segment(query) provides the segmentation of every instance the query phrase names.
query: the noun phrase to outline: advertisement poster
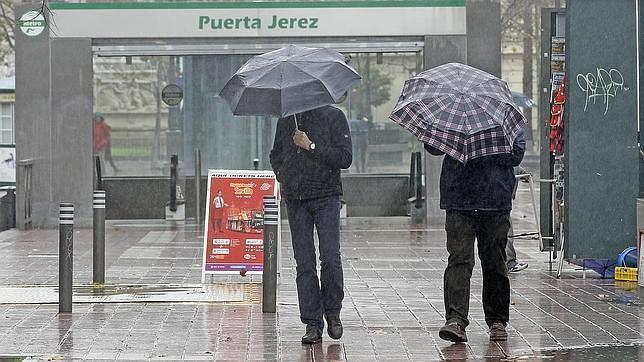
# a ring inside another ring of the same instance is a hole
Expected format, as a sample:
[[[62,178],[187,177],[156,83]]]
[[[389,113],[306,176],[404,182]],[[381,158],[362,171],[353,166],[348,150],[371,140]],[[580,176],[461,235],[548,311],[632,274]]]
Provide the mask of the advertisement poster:
[[[207,205],[205,222],[202,276],[203,283],[206,274],[257,274],[262,272],[263,266],[263,196],[277,194],[275,175],[270,171],[228,170],[208,170],[208,182]]]
[[[15,147],[6,147],[2,146],[4,147],[0,147],[0,182],[11,183],[16,183],[16,166],[15,151]]]

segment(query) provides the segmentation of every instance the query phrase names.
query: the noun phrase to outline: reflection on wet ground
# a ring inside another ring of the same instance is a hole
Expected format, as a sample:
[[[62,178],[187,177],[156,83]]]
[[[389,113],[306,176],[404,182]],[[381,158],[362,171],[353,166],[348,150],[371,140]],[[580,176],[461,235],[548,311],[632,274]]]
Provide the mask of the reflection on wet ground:
[[[305,330],[299,319],[295,281],[295,269],[288,227],[283,228],[278,314],[264,314],[258,299],[246,299],[242,302],[152,302],[148,300],[75,303],[73,314],[59,314],[55,304],[0,304],[0,352],[6,356],[29,356],[54,359],[157,360],[358,361],[510,360],[552,360],[556,361],[599,360],[638,360],[643,337],[644,315],[637,286],[614,282],[568,264],[559,280],[549,269],[548,254],[538,252],[537,240],[526,239],[516,240],[516,247],[520,261],[529,263],[529,268],[511,275],[512,293],[508,342],[490,343],[481,305],[481,274],[478,265],[474,270],[471,292],[469,339],[468,344],[452,344],[438,339],[438,330],[443,323],[442,277],[447,258],[443,227],[423,227],[409,224],[408,218],[352,219],[341,229],[346,294],[342,316],[346,334],[337,342],[324,335],[322,344],[304,347],[299,341]],[[155,299],[174,292],[190,292],[190,287],[200,284],[201,246],[200,229],[119,222],[117,226],[109,228],[107,238],[106,285],[102,290],[91,287],[91,230],[80,230],[75,236],[75,282],[79,297],[107,297],[126,292],[148,294]],[[57,230],[35,230],[10,234],[2,240],[3,262],[0,266],[0,288],[37,286],[55,288],[57,281],[57,258]],[[212,278],[214,283],[252,284],[262,280],[256,276],[242,277],[238,275]],[[534,228],[519,206],[514,216],[516,233]]]
[[[527,360],[533,360],[537,361],[541,360],[550,361],[640,361],[644,359],[644,348],[640,345],[630,345],[628,346],[604,346],[551,351],[544,351],[533,357],[526,357]]]

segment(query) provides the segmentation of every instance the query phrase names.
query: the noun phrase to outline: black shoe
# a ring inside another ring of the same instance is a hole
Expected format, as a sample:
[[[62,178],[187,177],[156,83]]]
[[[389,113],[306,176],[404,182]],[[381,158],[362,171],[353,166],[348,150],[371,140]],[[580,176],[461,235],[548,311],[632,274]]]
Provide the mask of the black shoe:
[[[467,336],[464,327],[460,326],[457,322],[449,322],[439,330],[439,337],[444,340],[450,341],[454,343],[458,343],[467,342]]]
[[[306,328],[306,332],[302,338],[302,344],[313,344],[320,343],[322,340],[322,335],[321,330],[319,327],[313,326],[307,326]]]
[[[329,337],[336,340],[341,338],[343,334],[343,327],[340,319],[338,315],[333,317],[327,317],[327,330]]]
[[[506,341],[508,337],[508,335],[504,324],[500,322],[494,322],[490,327],[490,341]]]

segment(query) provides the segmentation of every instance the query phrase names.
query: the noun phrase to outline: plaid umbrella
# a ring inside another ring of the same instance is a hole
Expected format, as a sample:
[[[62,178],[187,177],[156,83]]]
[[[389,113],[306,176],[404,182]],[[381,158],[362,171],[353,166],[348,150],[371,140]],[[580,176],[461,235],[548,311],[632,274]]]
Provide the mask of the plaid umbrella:
[[[514,102],[506,82],[478,69],[460,63],[449,63],[425,71],[411,78],[405,82],[400,98],[389,118],[411,132],[421,141],[464,163],[472,159],[489,155],[512,152],[512,144],[519,131],[527,122]]]

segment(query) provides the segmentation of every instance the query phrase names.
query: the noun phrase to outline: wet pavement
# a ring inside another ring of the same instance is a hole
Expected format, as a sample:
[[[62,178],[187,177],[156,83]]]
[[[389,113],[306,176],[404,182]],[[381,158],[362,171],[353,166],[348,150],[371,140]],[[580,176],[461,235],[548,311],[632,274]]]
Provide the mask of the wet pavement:
[[[199,292],[201,277],[201,229],[191,225],[179,226],[147,221],[110,221],[107,228],[106,289],[97,292],[90,286],[92,277],[91,230],[78,230],[74,237],[74,277],[76,302],[72,314],[60,314],[54,301],[43,299],[42,291],[56,289],[58,275],[57,262],[58,230],[7,231],[0,234],[0,358],[115,360],[332,361],[539,360],[570,361],[607,360],[636,361],[644,358],[640,345],[644,340],[644,314],[637,286],[600,278],[596,273],[566,264],[562,277],[557,279],[548,262],[548,253],[539,252],[536,239],[520,239],[515,242],[519,260],[530,264],[527,269],[511,275],[512,297],[508,342],[490,342],[482,311],[480,267],[475,267],[471,292],[471,323],[468,329],[469,344],[453,344],[438,339],[438,330],[443,324],[442,274],[447,260],[443,228],[411,225],[408,218],[351,218],[341,231],[346,290],[342,319],[346,330],[342,339],[336,341],[324,336],[323,343],[310,347],[299,343],[305,327],[299,322],[295,284],[295,270],[288,227],[283,227],[278,314],[262,314],[260,277],[223,276],[212,278],[215,285],[229,285],[230,290],[208,300]],[[527,187],[520,186],[513,218],[516,233],[535,231]],[[184,293],[181,299],[163,299],[172,293]],[[123,298],[112,301],[90,299],[106,296]]]

